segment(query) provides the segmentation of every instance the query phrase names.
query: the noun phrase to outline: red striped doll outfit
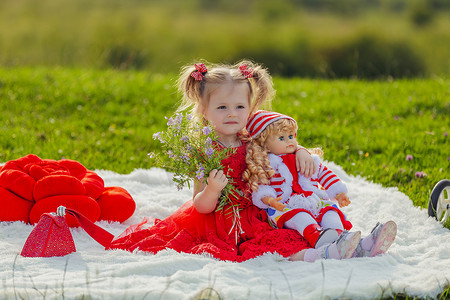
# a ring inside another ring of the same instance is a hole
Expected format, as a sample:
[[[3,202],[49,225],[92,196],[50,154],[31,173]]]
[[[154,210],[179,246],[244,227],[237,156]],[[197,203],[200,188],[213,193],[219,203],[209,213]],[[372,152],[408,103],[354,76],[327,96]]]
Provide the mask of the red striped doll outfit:
[[[295,154],[276,155],[272,154],[268,154],[271,167],[277,172],[270,178],[270,185],[260,185],[257,191],[252,194],[253,203],[260,208],[267,210],[271,223],[279,228],[283,228],[284,223],[300,212],[307,212],[320,224],[323,216],[327,211],[332,210],[336,211],[339,215],[344,229],[349,230],[352,226],[341,211],[332,200],[340,193],[347,193],[347,188],[333,172],[321,163],[318,156],[313,155],[317,168],[316,173],[310,178],[301,175],[296,171],[295,162]],[[283,212],[274,209],[263,203],[261,199],[269,195],[274,198],[281,197],[280,203],[284,203],[286,206]]]

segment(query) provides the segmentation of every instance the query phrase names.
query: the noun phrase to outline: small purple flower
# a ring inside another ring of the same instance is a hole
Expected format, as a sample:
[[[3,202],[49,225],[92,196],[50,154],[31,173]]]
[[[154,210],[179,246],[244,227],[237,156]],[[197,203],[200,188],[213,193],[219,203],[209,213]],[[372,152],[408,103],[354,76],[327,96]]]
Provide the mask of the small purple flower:
[[[207,158],[211,158],[211,157],[214,153],[214,149],[210,147],[206,149],[205,152],[205,154],[209,157]]]
[[[189,141],[189,137],[185,136],[183,136],[182,135],[181,140],[187,143]]]
[[[182,156],[182,160],[188,165],[190,164],[189,157],[187,154],[185,154]]]
[[[149,158],[154,158],[155,157],[155,153],[152,152],[147,154]]]
[[[173,118],[171,118],[167,119],[167,117],[165,117],[168,121],[167,124],[169,126],[174,125],[175,124]]]
[[[205,170],[203,166],[201,164],[200,167],[196,172],[196,175],[195,175],[198,180],[204,179],[202,178],[205,176],[204,172]]]
[[[188,121],[192,120],[193,116],[192,114],[186,114],[186,117]]]
[[[173,152],[170,150],[168,150],[167,153],[169,157],[169,158],[173,158],[174,156]]]
[[[161,143],[164,143],[164,141],[161,136],[161,132],[156,132],[158,133],[153,134],[153,138],[154,140],[158,139]]]
[[[406,156],[406,160],[408,161],[411,161],[413,158],[413,156],[409,154]]]
[[[189,152],[191,152],[193,149],[191,145],[189,143],[186,147],[186,150]]]
[[[444,132],[444,136],[447,137],[448,137],[448,132]]]
[[[182,114],[178,113],[176,115],[175,121],[177,124],[181,124],[182,122],[183,117]]]
[[[415,175],[417,178],[422,178],[426,176],[427,176],[427,174],[421,171],[420,172],[416,172]]]
[[[212,144],[212,139],[210,137],[207,137],[206,141],[205,139],[205,145],[207,145],[207,146]]]
[[[211,127],[207,126],[205,126],[202,130],[203,134],[206,135],[210,134],[212,131]]]

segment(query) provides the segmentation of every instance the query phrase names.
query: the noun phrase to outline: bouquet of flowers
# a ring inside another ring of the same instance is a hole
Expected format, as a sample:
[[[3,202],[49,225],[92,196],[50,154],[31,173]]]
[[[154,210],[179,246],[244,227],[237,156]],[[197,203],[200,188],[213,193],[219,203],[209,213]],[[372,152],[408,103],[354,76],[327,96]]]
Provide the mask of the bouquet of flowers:
[[[178,190],[186,186],[190,187],[191,180],[204,181],[213,169],[223,169],[221,161],[234,153],[235,149],[226,149],[218,151],[213,144],[217,137],[212,125],[206,124],[206,125],[194,120],[191,114],[187,114],[177,113],[174,117],[166,118],[168,127],[166,131],[154,133],[153,138],[161,142],[163,150],[163,155],[158,155],[154,153],[149,153],[150,158],[154,158],[156,166],[163,167],[174,173],[173,180],[177,184]],[[223,189],[219,202],[218,209],[222,209],[229,201],[229,194],[237,192],[231,183],[232,179],[228,178],[228,185]]]

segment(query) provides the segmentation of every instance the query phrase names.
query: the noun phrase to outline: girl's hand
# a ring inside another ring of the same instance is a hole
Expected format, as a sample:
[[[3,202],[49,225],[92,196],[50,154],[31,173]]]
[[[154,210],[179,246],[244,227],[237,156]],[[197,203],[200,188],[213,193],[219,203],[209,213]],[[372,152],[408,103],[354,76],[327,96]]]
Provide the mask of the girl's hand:
[[[296,157],[296,168],[298,172],[302,175],[308,178],[310,178],[316,171],[316,165],[314,159],[311,155],[307,150],[303,148],[299,148],[295,153]]]
[[[215,169],[209,173],[207,180],[207,184],[203,182],[198,182],[194,184],[193,204],[195,208],[198,212],[203,214],[210,213],[214,211],[218,202],[219,197],[221,196],[221,192],[228,182],[228,180],[223,172]]]
[[[223,189],[224,189],[228,182],[228,180],[226,176],[222,170],[213,169],[209,174],[209,177],[207,178],[208,188],[209,189],[216,192],[220,194]]]
[[[337,200],[340,207],[344,207],[349,205],[351,202],[348,197],[345,193],[341,193],[336,196],[336,200]]]
[[[262,201],[271,207],[275,208],[276,210],[283,211],[285,207],[285,204],[278,202],[283,198],[279,197],[275,198],[269,196],[262,198]]]

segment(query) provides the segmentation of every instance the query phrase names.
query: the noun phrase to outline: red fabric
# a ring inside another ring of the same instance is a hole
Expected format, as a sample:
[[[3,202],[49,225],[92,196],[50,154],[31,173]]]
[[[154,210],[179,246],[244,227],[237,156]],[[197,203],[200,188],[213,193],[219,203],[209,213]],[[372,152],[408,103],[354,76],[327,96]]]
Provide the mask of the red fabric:
[[[238,203],[240,208],[239,215],[240,224],[243,232],[239,233],[237,244],[235,233],[233,229],[233,216],[229,205],[225,207],[225,211],[217,211],[207,214],[201,214],[196,211],[191,200],[187,202],[171,215],[163,220],[156,220],[155,225],[142,230],[143,225],[133,226],[128,230],[129,234],[124,234],[112,242],[110,249],[122,249],[132,251],[136,249],[153,253],[168,248],[181,252],[197,254],[207,253],[218,259],[238,262],[250,259],[268,252],[276,252],[285,257],[289,256],[309,246],[297,231],[286,229],[272,229],[267,220],[267,214],[252,204],[250,196],[251,194],[247,184],[242,181],[241,176],[246,166],[245,161],[246,148],[245,144],[238,148],[236,153],[223,162],[225,172],[229,171],[235,182],[235,186],[246,196],[233,199],[233,203]]]
[[[88,170],[87,170],[84,176],[81,180],[81,182],[86,189],[86,193],[90,196],[95,199],[98,199],[102,194],[105,189],[103,179],[96,174],[95,172]]]
[[[295,215],[300,212],[305,212],[311,215],[312,218],[316,220],[317,223],[321,223],[323,216],[327,211],[332,210],[333,210],[338,213],[338,214],[343,225],[345,230],[350,230],[352,227],[352,223],[345,218],[345,216],[341,210],[333,206],[327,206],[319,211],[319,215],[316,217],[309,211],[305,209],[296,208],[289,211],[285,213],[278,219],[277,223],[277,227],[279,228],[283,228],[285,222],[292,218]]]
[[[12,169],[2,171],[0,175],[0,186],[1,186],[15,194],[25,199],[30,201],[34,201],[32,192],[35,184],[35,180],[29,175],[18,170]]]
[[[80,163],[76,161],[67,159],[63,159],[59,161],[58,162],[59,165],[64,167],[69,171],[71,175],[81,180],[86,176],[86,172],[90,171],[88,170]]]
[[[131,196],[125,189],[118,187],[106,187],[101,195],[97,201],[100,207],[101,212],[99,220],[114,221],[122,222],[129,218],[133,213],[135,209],[136,205]]]
[[[26,241],[22,250],[21,255],[25,257],[43,257],[64,256],[76,251],[75,245],[69,229],[63,217],[50,214],[44,214],[37,225],[30,234]]]
[[[0,172],[4,170],[9,169],[23,170],[24,166],[28,164],[33,163],[37,163],[43,161],[39,157],[33,154],[29,154],[25,156],[11,161],[6,162],[0,170]]]
[[[93,222],[97,221],[99,217],[100,213],[100,208],[98,204],[95,200],[88,196],[84,195],[59,195],[42,199],[35,204],[31,210],[29,215],[30,223],[34,224],[38,222],[42,214],[49,212],[56,212],[58,207],[62,205],[66,207],[77,211],[81,213]],[[67,224],[71,227],[76,227],[80,226],[77,220],[71,216],[66,216]]]
[[[34,202],[26,200],[18,196],[6,189],[0,186],[0,221],[22,221],[28,224],[29,220],[29,213],[34,204]]]
[[[7,162],[0,168],[0,221],[21,221],[35,223],[39,221],[41,214],[54,212],[60,204],[77,210],[94,222],[100,217],[100,207],[96,200],[101,200],[101,207],[105,210],[106,220],[122,222],[129,218],[134,213],[135,203],[130,194],[123,189],[118,187],[105,188],[103,179],[94,172],[85,168],[81,163],[73,160],[64,159],[59,161],[48,159],[41,159],[32,154]],[[72,226],[78,226],[77,222],[73,220],[68,224]],[[116,193],[109,192],[116,189]]]
[[[287,155],[282,155],[280,156],[282,159],[284,163],[288,168],[290,172],[293,177],[292,187],[293,193],[299,194],[304,196],[305,197],[311,196],[314,193],[311,191],[304,191],[301,187],[298,182],[298,173],[296,169],[296,164],[295,160],[296,160],[295,154],[285,154]]]
[[[86,190],[82,183],[76,178],[72,176],[63,174],[58,174],[56,175],[49,175],[37,181],[34,187],[33,194],[34,200],[37,202],[42,199],[47,197],[59,195],[86,195]]]
[[[65,208],[66,216],[70,215],[75,218],[86,232],[99,243],[106,248],[109,246],[114,237],[111,233],[96,225],[82,214],[74,210],[69,209]]]

